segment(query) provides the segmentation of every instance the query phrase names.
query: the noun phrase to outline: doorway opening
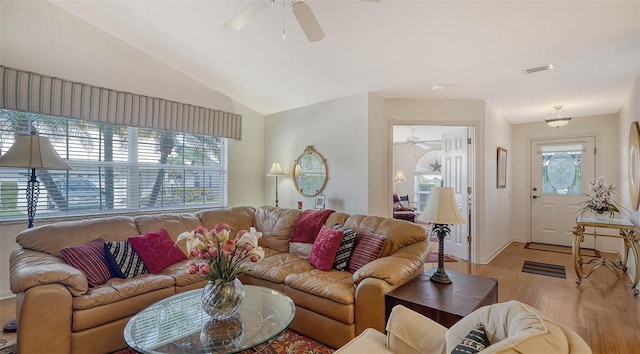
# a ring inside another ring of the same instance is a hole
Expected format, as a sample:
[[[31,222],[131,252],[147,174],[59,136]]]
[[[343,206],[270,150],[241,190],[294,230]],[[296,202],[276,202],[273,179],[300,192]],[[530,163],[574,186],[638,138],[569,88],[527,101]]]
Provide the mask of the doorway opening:
[[[468,261],[472,261],[472,243],[475,217],[473,208],[472,187],[474,171],[473,144],[474,126],[456,126],[405,124],[393,124],[393,147],[392,162],[393,192],[403,199],[408,198],[410,206],[415,209],[416,215],[420,215],[427,203],[432,188],[441,186],[454,188],[456,200],[461,213],[467,218],[467,224],[461,225],[451,225],[451,234],[445,241],[444,245],[446,253]]]

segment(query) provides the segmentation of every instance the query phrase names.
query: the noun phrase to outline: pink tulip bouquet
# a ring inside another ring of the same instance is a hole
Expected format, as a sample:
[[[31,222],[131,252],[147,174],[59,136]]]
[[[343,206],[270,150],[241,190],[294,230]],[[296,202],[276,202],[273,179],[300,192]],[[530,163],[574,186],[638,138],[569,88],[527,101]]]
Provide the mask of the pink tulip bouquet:
[[[188,270],[190,274],[199,274],[216,284],[231,281],[245,272],[244,261],[256,262],[264,258],[264,250],[258,244],[258,239],[262,236],[262,232],[258,232],[252,227],[249,231],[241,230],[234,239],[230,239],[230,226],[224,222],[216,225],[214,229],[208,230],[201,225],[191,232],[184,232],[178,236],[176,243],[185,240],[188,254],[197,260],[188,262]]]

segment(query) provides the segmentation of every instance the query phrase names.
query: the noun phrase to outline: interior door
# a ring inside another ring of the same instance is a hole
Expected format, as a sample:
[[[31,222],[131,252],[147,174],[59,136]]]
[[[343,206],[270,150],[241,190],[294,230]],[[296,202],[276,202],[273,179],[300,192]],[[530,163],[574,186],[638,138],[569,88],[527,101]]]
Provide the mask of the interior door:
[[[461,214],[468,219],[469,213],[468,178],[468,153],[470,146],[468,142],[468,128],[463,129],[456,129],[450,132],[443,133],[442,138],[442,171],[444,187],[453,187],[457,204],[460,209]],[[451,229],[451,235],[446,238],[444,243],[445,253],[450,254],[465,260],[469,260],[469,252],[468,241],[469,219],[467,224],[457,225],[450,225]]]
[[[572,229],[575,224],[577,213],[586,199],[585,195],[589,193],[589,181],[595,177],[595,136],[566,139],[535,140],[531,142],[531,183],[530,230],[532,242],[566,246],[570,246],[573,238]],[[595,248],[594,238],[585,238],[584,247],[589,248]]]

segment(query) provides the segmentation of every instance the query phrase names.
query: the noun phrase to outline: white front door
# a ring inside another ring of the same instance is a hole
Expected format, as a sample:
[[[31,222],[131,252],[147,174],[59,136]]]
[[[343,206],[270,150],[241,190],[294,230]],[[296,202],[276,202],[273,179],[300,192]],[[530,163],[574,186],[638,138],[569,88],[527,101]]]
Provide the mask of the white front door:
[[[537,140],[531,142],[531,155],[530,218],[531,222],[530,229],[532,242],[566,246],[570,246],[573,238],[572,229],[575,224],[577,213],[586,199],[585,195],[589,193],[589,181],[595,177],[595,136],[577,138]],[[586,238],[583,246],[587,248],[594,248],[594,238]]]
[[[442,173],[444,187],[453,187],[455,195],[456,201],[460,209],[461,214],[467,219],[467,224],[459,225],[450,225],[451,231],[450,236],[446,238],[444,243],[445,253],[450,254],[465,260],[469,260],[469,245],[468,241],[469,231],[469,212],[468,179],[468,151],[470,147],[468,142],[469,128],[458,128],[442,135]]]

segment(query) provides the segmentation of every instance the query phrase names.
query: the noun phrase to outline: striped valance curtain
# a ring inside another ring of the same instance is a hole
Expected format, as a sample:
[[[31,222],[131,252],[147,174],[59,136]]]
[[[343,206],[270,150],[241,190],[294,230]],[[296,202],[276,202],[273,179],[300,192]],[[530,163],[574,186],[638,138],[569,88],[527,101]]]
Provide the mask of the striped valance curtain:
[[[79,83],[11,68],[0,65],[0,108],[72,118],[109,124],[165,130],[237,139],[241,139],[241,131],[242,115],[156,98]]]

